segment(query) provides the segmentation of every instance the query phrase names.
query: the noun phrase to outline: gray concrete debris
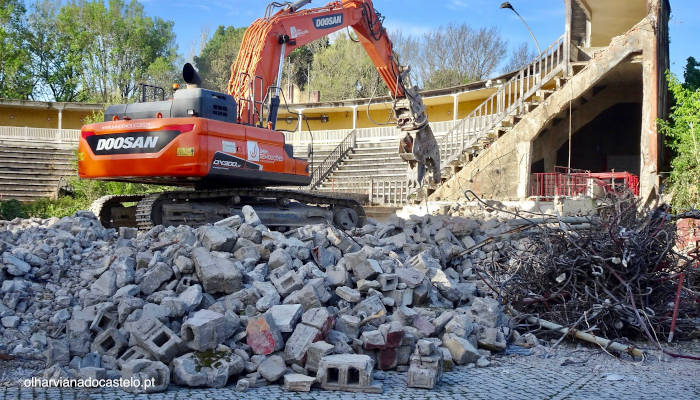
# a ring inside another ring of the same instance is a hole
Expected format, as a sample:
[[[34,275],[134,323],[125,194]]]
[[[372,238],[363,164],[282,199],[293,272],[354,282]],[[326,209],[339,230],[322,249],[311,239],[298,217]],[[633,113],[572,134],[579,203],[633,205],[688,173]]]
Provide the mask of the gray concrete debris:
[[[328,390],[335,390],[357,392],[382,393],[382,388],[381,384],[373,384],[372,377],[374,361],[367,355],[361,354],[342,354],[338,355],[331,355],[323,357],[320,361],[317,376],[317,380],[323,389]]]
[[[151,354],[154,358],[165,363],[169,362],[183,351],[184,345],[181,339],[171,330],[161,322],[155,319],[146,318],[138,321],[132,325],[133,329],[131,333],[136,343]]]
[[[321,332],[320,330],[314,327],[302,323],[297,325],[294,331],[287,341],[285,346],[284,355],[286,361],[300,363],[304,360],[307,351],[312,343],[314,342]]]
[[[197,247],[192,252],[192,256],[196,269],[196,273],[203,285],[204,289],[207,293],[214,294],[218,293],[229,294],[233,293],[241,289],[242,285],[242,275],[239,269],[239,264],[228,259],[217,257],[202,247]]]
[[[114,328],[109,328],[100,333],[94,340],[91,347],[92,352],[113,357],[117,357],[122,354],[123,350],[127,347],[127,341],[123,334]]]
[[[259,217],[253,208],[253,207],[247,205],[242,208],[242,212],[246,223],[255,227],[261,224],[261,221]]]
[[[272,270],[284,266],[291,268],[293,262],[292,258],[287,251],[281,248],[278,248],[270,254],[268,263],[268,267]]]
[[[443,343],[445,347],[449,349],[451,355],[454,362],[459,365],[463,365],[476,362],[480,356],[478,350],[467,340],[461,337],[451,333],[443,335]]]
[[[311,344],[308,348],[306,355],[306,361],[305,368],[309,371],[315,373],[317,372],[320,361],[323,357],[332,353],[335,347],[335,346],[324,341],[319,341]]]
[[[315,382],[315,378],[305,375],[296,373],[294,374],[288,374],[284,375],[284,382],[283,386],[284,390],[288,391],[297,392],[309,392],[313,383]]]
[[[232,376],[237,375],[244,370],[244,361],[237,355],[232,353],[227,349],[217,349],[217,351],[210,353],[188,353],[173,360],[171,367],[174,382],[179,385],[194,387],[206,387],[219,388],[224,387]]]
[[[280,296],[286,296],[294,291],[301,289],[304,285],[303,281],[295,271],[290,269],[287,265],[279,266],[270,272],[270,279]]]
[[[410,366],[408,370],[407,383],[408,387],[431,389],[440,381],[443,370],[443,356],[441,351],[437,347],[433,341],[425,340],[418,340],[415,351],[411,358]]]
[[[181,338],[190,349],[197,351],[202,351],[215,349],[221,343],[222,343],[233,333],[224,315],[208,310],[200,310],[193,314],[182,324],[181,331]]]
[[[142,382],[142,385],[125,387],[125,391],[138,394],[163,392],[167,389],[170,383],[170,370],[166,365],[161,362],[144,359],[134,359],[123,364],[121,368],[121,377],[125,380],[132,380]]]
[[[197,237],[205,248],[210,251],[231,251],[233,248],[238,238],[236,231],[226,226],[203,226],[197,229]]]
[[[286,370],[286,365],[284,359],[278,355],[272,355],[264,360],[258,368],[258,373],[269,382],[273,383],[279,380],[284,374]]]
[[[361,299],[361,293],[357,290],[350,288],[346,286],[340,286],[335,289],[335,293],[340,297],[345,300],[352,303],[358,303]]]
[[[495,233],[503,228],[497,220],[482,225],[479,221],[433,216],[392,219],[384,224],[371,220],[364,227],[345,232],[324,224],[304,226],[283,233],[269,230],[251,207],[244,207],[243,214],[197,228],[156,226],[144,233],[131,228],[103,229],[92,215],[82,213],[60,219],[0,221],[0,352],[47,361],[46,374],[51,376],[96,377],[137,376],[157,378],[156,388],[133,389],[134,394],[166,390],[169,377],[174,383],[191,386],[218,387],[236,382],[241,390],[277,382],[289,390],[310,390],[315,374],[326,379],[326,389],[378,391],[371,381],[372,368],[407,371],[410,385],[427,388],[439,381],[440,371],[456,364],[488,365],[491,351],[503,351],[512,332],[497,300],[485,296],[490,292],[473,272],[489,258],[499,256],[496,244],[457,258],[451,257],[488,236],[484,228]],[[338,363],[321,368],[323,359]]]
[[[289,333],[293,332],[296,325],[301,318],[303,312],[301,304],[288,304],[286,305],[275,305],[270,308],[269,312],[275,324],[282,333]]]

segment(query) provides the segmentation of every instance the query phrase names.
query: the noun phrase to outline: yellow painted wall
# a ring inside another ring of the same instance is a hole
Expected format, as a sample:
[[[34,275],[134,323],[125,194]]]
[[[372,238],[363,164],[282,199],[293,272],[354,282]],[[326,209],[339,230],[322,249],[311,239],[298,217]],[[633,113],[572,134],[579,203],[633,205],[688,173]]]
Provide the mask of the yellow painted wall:
[[[315,112],[312,108],[304,111],[304,116],[316,118],[326,114],[329,118],[328,122],[322,122],[318,120],[308,121],[311,131],[322,130],[347,130],[352,129],[352,110],[348,107],[340,107],[335,111],[321,111]],[[370,112],[371,119],[368,118],[366,105],[358,105],[357,110],[357,128],[370,128],[377,127],[376,123],[385,123],[391,111],[391,104],[385,103],[380,105],[375,104]],[[432,122],[452,121],[454,106],[452,96],[443,96],[438,98],[431,98],[431,104],[427,106],[428,119]],[[277,128],[281,130],[297,130],[297,124],[296,115],[290,114],[285,111],[280,111],[277,124]],[[457,119],[464,118],[483,102],[484,98],[479,100],[459,101]],[[307,130],[306,122],[301,130]],[[289,124],[286,117],[290,117]]]
[[[50,128],[54,129],[58,128],[58,111],[49,109],[28,109],[5,107],[0,106],[0,126],[15,126],[39,128]],[[83,124],[83,119],[90,114],[85,111],[63,110],[62,128],[67,129],[80,129]]]

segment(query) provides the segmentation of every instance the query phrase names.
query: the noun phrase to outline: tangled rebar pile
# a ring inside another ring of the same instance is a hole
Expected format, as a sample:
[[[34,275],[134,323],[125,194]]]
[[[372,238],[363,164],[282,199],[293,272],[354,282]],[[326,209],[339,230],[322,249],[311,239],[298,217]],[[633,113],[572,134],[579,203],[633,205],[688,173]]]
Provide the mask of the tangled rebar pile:
[[[700,319],[698,251],[685,254],[675,250],[676,236],[675,218],[659,206],[650,212],[639,212],[637,200],[630,194],[610,193],[603,201],[596,217],[559,218],[552,216],[521,217],[522,231],[519,237],[504,241],[500,259],[491,260],[488,270],[482,270],[484,277],[499,293],[504,303],[509,303],[519,312],[555,322],[575,330],[584,330],[596,335],[612,338],[645,338],[658,343],[663,337],[686,337],[697,332]]]

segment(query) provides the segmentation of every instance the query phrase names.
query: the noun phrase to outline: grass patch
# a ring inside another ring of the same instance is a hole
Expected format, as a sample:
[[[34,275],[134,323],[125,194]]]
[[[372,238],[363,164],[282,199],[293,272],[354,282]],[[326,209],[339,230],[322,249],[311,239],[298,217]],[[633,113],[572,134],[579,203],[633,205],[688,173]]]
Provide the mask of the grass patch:
[[[0,201],[0,220],[11,220],[15,218],[29,218],[36,217],[41,218],[62,217],[69,216],[80,210],[89,210],[92,202],[105,195],[125,195],[160,192],[173,189],[172,187],[166,186],[104,181],[81,179],[74,177],[69,180],[68,189],[56,199],[41,199],[29,202],[20,202],[16,200]]]

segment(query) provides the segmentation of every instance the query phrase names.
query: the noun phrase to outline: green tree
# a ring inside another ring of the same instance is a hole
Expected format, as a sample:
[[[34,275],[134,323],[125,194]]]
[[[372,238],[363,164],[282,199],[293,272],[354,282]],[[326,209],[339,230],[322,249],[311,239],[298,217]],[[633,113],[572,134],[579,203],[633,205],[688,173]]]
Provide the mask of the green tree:
[[[287,62],[287,67],[284,72],[284,80],[289,80],[303,91],[308,83],[309,72],[313,65],[314,56],[329,46],[330,43],[328,37],[324,37],[294,50],[289,56]]]
[[[28,49],[32,56],[32,73],[36,83],[31,97],[38,100],[48,100],[65,102],[80,101],[84,100],[86,96],[80,85],[82,55],[78,52],[71,49],[71,38],[59,24],[57,17],[61,5],[59,0],[43,0],[35,2],[29,19]]]
[[[237,57],[243,36],[245,32],[246,28],[240,28],[219,26],[212,37],[201,50],[199,56],[194,57],[195,64],[203,81],[203,85],[209,89],[221,91],[227,94],[231,71],[231,66]]]
[[[424,83],[425,88],[444,88],[456,86],[463,84],[465,79],[457,70],[451,69],[447,69],[443,68],[434,71],[429,75]]]
[[[33,85],[31,71],[31,58],[26,48],[27,34],[25,15],[26,10],[21,0],[0,0],[0,98],[7,98],[24,99],[28,98],[32,91]]]
[[[685,85],[686,89],[695,90],[700,88],[700,62],[696,61],[695,57],[688,57],[684,73]]]
[[[310,90],[320,90],[322,100],[327,101],[354,98],[370,97],[374,91],[376,96],[383,96],[387,94],[387,89],[383,82],[377,80],[376,68],[362,46],[350,40],[346,34],[340,33],[332,44],[315,55],[311,72]]]
[[[153,63],[164,64],[160,59],[173,66],[177,56],[174,41],[173,22],[156,17],[149,17],[144,14],[143,6],[137,1],[133,0],[127,4],[124,0],[108,0],[106,5],[102,0],[73,0],[61,8],[58,15],[59,25],[71,39],[71,51],[82,56],[81,64],[82,68],[81,85],[89,94],[90,100],[103,102],[118,101],[127,101],[136,97],[138,83],[145,81],[149,78],[149,68]]]
[[[669,140],[669,144],[675,155],[671,162],[672,169],[670,177],[670,187],[673,198],[672,202],[674,209],[679,210],[690,208],[700,208],[700,89],[693,90],[682,85],[677,78],[669,73],[668,77],[670,90],[674,98],[675,102],[668,120],[659,122],[659,127]]]

